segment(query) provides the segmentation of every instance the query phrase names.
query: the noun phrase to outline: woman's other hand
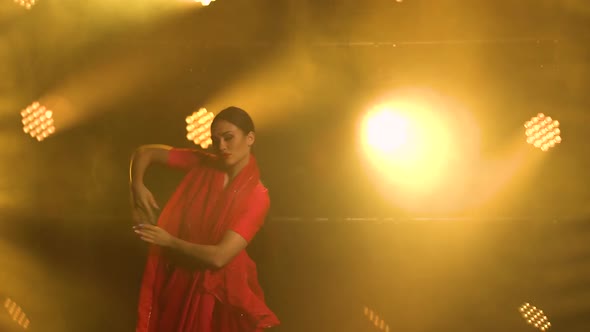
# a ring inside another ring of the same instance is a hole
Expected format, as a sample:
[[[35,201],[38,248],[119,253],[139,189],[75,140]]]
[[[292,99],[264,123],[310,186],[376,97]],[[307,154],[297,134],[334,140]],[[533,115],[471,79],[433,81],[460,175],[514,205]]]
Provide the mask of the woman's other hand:
[[[135,223],[140,224],[156,224],[157,222],[156,210],[160,209],[154,198],[153,194],[142,184],[131,184],[131,192],[132,214]]]
[[[134,227],[134,231],[138,234],[143,241],[156,245],[163,247],[171,247],[175,238],[163,229],[157,226],[141,224]]]

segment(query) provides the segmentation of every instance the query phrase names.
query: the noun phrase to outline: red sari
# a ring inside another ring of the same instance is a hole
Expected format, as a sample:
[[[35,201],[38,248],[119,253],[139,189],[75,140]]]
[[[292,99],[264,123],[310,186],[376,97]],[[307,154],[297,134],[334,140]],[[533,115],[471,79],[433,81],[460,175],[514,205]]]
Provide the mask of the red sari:
[[[244,249],[229,263],[221,269],[207,269],[193,259],[152,246],[148,258],[141,286],[138,310],[137,332],[239,332],[259,331],[279,324],[278,318],[265,304],[263,292],[258,282],[256,266]],[[217,244],[228,230],[236,232],[249,242],[263,224],[270,204],[267,190],[259,180],[259,172],[255,158],[251,156],[248,165],[223,189],[224,173],[213,156],[197,151],[182,149],[171,149],[168,166],[187,170],[187,174],[161,213],[157,224],[172,235],[194,243],[209,245]]]

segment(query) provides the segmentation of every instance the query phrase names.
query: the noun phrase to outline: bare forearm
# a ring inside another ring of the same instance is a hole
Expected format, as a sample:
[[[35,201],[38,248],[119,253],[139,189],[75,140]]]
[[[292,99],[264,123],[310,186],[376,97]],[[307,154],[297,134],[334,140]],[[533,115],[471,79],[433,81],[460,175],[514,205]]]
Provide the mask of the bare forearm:
[[[220,253],[218,246],[212,245],[206,245],[196,244],[182,240],[174,237],[170,246],[172,249],[182,253],[188,256],[193,258],[198,261],[206,264],[215,268],[221,268],[224,264],[222,261]]]
[[[146,171],[149,166],[154,163],[159,163],[164,164],[167,162],[169,150],[173,147],[163,145],[145,145],[138,148],[134,153],[131,160],[130,169],[130,183],[143,183],[143,179]]]

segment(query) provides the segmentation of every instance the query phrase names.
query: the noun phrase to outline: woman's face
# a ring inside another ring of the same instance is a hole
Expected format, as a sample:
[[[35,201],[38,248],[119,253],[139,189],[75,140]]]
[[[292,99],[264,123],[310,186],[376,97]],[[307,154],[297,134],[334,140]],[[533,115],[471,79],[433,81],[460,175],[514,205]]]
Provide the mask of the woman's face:
[[[226,167],[231,167],[243,164],[243,166],[248,163],[251,147],[255,140],[255,136],[253,132],[246,134],[239,128],[230,122],[223,120],[218,120],[212,130],[212,135],[213,147]]]

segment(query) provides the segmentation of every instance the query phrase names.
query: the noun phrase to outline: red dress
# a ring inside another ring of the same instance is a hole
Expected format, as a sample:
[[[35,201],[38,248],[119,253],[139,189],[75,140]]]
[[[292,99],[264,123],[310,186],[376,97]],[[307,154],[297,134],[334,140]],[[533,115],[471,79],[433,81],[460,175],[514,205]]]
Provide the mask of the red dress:
[[[152,245],[141,285],[136,332],[239,332],[259,331],[279,324],[277,317],[265,304],[263,292],[258,282],[255,264],[244,250],[222,269],[209,269],[200,265],[196,260]],[[199,151],[183,149],[171,149],[168,164],[172,167],[183,169],[188,172],[161,213],[157,224],[172,235],[193,243],[212,245],[217,244],[228,230],[236,232],[249,242],[263,224],[269,207],[268,191],[259,180],[259,173],[255,158],[251,155],[248,165],[223,189],[224,176],[215,157]]]

